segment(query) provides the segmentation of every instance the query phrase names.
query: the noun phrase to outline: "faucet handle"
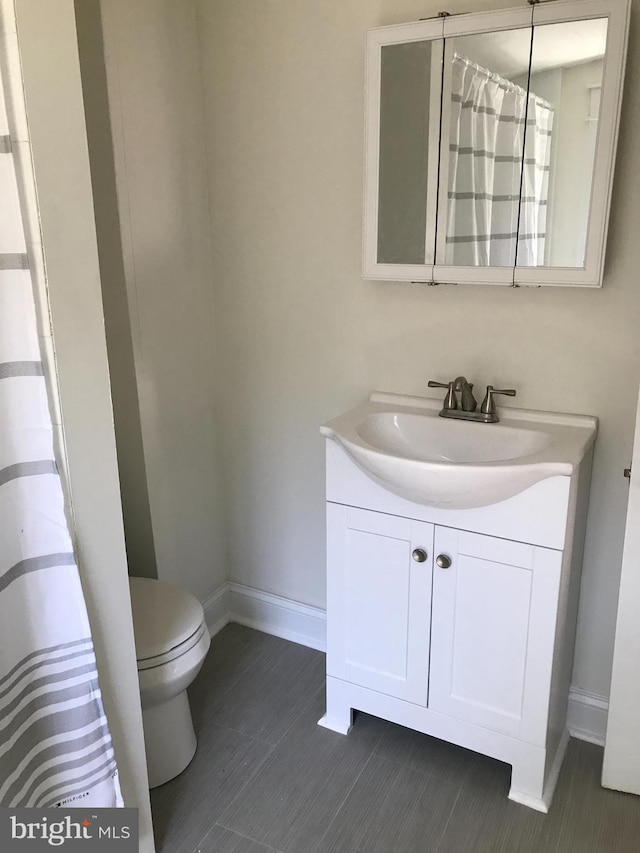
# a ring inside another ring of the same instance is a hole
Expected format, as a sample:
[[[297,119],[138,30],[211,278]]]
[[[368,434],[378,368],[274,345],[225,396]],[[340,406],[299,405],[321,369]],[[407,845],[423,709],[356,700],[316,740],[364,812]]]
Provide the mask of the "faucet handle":
[[[429,388],[447,388],[448,392],[443,403],[443,410],[454,410],[458,408],[453,381],[446,383],[442,383],[431,380],[427,382]]]
[[[494,398],[493,397],[494,395],[499,394],[513,397],[516,396],[516,391],[512,389],[502,390],[494,389],[492,385],[488,385],[485,398],[484,399],[481,406],[481,413],[494,415],[496,410]]]

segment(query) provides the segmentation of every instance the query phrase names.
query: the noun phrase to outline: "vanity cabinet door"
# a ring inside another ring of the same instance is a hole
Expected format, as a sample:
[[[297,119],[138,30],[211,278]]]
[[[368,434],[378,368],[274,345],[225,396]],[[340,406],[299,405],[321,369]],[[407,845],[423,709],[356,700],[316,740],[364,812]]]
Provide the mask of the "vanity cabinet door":
[[[424,706],[427,700],[431,599],[433,525],[390,515],[329,503],[327,507],[327,556],[328,568],[327,611],[330,616],[327,627],[327,673],[337,678]]]
[[[432,710],[542,746],[545,742],[562,552],[444,527],[435,528],[430,684],[428,706]]]

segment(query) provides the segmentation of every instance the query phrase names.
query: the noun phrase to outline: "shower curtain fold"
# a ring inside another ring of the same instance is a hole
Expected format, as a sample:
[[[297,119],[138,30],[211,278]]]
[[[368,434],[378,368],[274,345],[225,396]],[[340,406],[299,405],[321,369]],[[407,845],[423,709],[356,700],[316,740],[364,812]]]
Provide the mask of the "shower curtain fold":
[[[0,807],[111,807],[123,805],[112,743],[103,707],[87,611],[66,516],[62,486],[55,460],[52,427],[40,351],[32,286],[21,219],[11,141],[7,127],[5,106],[0,86],[0,318]]]
[[[452,58],[449,154],[448,216],[446,235],[445,264],[468,266],[496,266],[535,265],[544,263],[544,250],[547,192],[553,113],[549,104],[516,84],[456,53]]]

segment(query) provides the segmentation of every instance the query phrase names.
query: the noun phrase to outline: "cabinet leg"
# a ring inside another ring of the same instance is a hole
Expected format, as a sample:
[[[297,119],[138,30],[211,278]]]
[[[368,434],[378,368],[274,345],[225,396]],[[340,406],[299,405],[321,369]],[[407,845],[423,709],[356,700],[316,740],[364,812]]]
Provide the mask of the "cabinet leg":
[[[542,812],[548,812],[550,807],[560,771],[569,740],[569,733],[566,729],[559,739],[554,754],[548,756],[545,750],[532,747],[530,754],[525,756],[513,764],[511,787],[509,794],[510,799]]]
[[[512,770],[511,787],[509,793],[509,799],[513,800],[536,810],[544,812],[548,812],[548,807],[543,798],[544,790],[544,760],[529,760],[513,763]]]
[[[331,678],[328,678],[326,688],[326,714],[318,721],[318,725],[344,735],[348,734],[353,724],[353,710],[348,699],[343,694],[341,683]]]

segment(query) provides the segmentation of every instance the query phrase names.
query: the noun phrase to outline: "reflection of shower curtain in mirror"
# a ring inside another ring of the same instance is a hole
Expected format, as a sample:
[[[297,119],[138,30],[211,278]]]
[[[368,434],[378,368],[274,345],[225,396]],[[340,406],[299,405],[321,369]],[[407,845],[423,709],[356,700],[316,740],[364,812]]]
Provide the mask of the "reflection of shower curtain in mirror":
[[[545,262],[545,243],[552,129],[554,114],[551,106],[531,92],[529,96],[525,142],[525,155],[522,179],[522,195],[520,205],[517,257],[516,266],[542,266]]]
[[[533,94],[529,96],[528,110],[526,90],[459,55],[453,57],[449,160],[449,200],[446,245],[446,263],[451,265],[514,266],[518,241],[518,264],[523,265],[543,264],[549,163],[553,113],[549,105]],[[527,122],[526,144],[524,134],[525,118]],[[523,147],[527,144],[523,168]],[[520,205],[521,177],[523,198]]]

